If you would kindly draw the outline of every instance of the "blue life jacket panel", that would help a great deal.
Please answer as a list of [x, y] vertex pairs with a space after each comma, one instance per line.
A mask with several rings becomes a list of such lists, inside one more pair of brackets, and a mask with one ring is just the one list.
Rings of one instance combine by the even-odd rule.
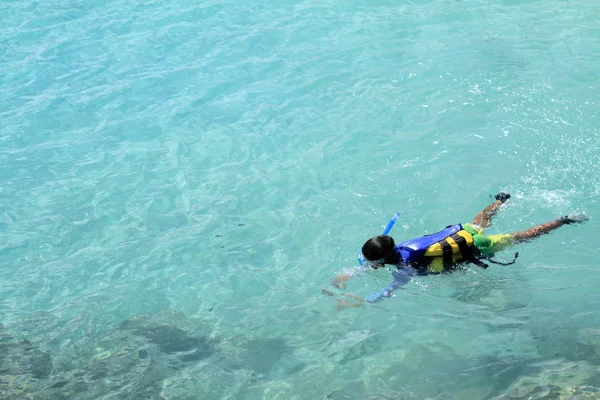
[[463, 229], [461, 224], [457, 224], [455, 225], [451, 225], [444, 229], [436, 233], [417, 238], [411, 239], [396, 245], [396, 248], [405, 263], [413, 263], [421, 260], [429, 248], [433, 245], [455, 234]]

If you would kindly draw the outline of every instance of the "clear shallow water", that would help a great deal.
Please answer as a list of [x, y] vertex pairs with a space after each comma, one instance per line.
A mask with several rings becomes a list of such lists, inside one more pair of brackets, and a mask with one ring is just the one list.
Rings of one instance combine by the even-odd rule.
[[[474, 1], [319, 3], [147, 2], [24, 2], [1, 3], [0, 52], [2, 85], [0, 89], [0, 312], [4, 336], [24, 365], [52, 364], [36, 374], [3, 361], [4, 395], [91, 398], [405, 398], [476, 399], [497, 397], [514, 387], [593, 385], [599, 387], [600, 350], [597, 245], [600, 175], [598, 94], [600, 35], [598, 5], [591, 1], [564, 2]], [[393, 233], [397, 239], [431, 233], [451, 223], [469, 221], [501, 189], [514, 196], [498, 216], [491, 232], [515, 231], [572, 212], [586, 212], [592, 220], [584, 226], [567, 227], [517, 249], [522, 253], [516, 265], [419, 279], [380, 305], [336, 310], [339, 293], [328, 286], [330, 277], [355, 265], [356, 249], [369, 237], [378, 233], [396, 210], [403, 214]], [[390, 276], [383, 271], [351, 280], [346, 291], [363, 297], [387, 284]], [[17, 346], [25, 338], [37, 346], [35, 356]], [[183, 360], [195, 348], [210, 349]], [[334, 291], [334, 298], [320, 294], [323, 287]]]

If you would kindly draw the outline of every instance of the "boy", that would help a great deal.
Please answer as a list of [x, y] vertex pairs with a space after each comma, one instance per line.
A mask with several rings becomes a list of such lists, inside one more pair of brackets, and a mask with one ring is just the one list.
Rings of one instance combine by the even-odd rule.
[[[500, 263], [489, 259], [498, 251], [505, 249], [513, 244], [523, 242], [538, 237], [566, 224], [581, 223], [587, 220], [586, 215], [569, 215], [558, 218], [554, 221], [539, 225], [524, 231], [508, 234], [484, 235], [484, 229], [488, 227], [492, 218], [497, 212], [501, 205], [511, 197], [509, 193], [501, 192], [495, 196], [495, 201], [478, 214], [470, 224], [462, 224], [452, 225], [437, 233], [409, 240], [396, 245], [392, 237], [384, 234], [371, 238], [363, 245], [361, 257], [369, 268], [378, 269], [387, 264], [394, 265], [397, 269], [392, 273], [394, 280], [381, 292], [372, 294], [365, 299], [369, 302], [376, 302], [393, 295], [393, 291], [408, 282], [412, 276], [453, 271], [460, 263], [471, 262], [483, 268], [489, 267], [482, 259], [486, 259], [493, 263], [506, 265], [514, 263]], [[334, 279], [333, 284], [342, 289], [352, 274], [343, 274]]]

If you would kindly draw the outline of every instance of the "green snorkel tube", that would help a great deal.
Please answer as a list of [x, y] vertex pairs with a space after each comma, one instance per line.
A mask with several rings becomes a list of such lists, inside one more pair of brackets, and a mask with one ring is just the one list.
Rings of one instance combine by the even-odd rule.
[[[400, 215], [400, 213], [396, 213], [388, 223], [385, 228], [382, 234], [382, 235], [386, 235], [389, 233], [396, 222]], [[363, 265], [366, 261], [362, 253], [362, 249], [358, 249], [358, 261], [360, 265]]]

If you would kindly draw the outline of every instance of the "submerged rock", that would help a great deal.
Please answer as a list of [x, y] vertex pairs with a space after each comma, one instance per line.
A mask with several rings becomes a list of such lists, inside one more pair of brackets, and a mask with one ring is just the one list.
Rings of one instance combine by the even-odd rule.
[[[179, 356], [180, 360], [186, 362], [198, 361], [214, 354], [216, 341], [204, 336], [192, 336], [182, 329], [175, 326], [163, 324], [155, 325], [150, 319], [138, 317], [127, 320], [121, 324], [120, 330], [147, 339], [148, 343], [157, 347], [159, 351], [166, 354]], [[145, 351], [144, 349], [139, 351]]]
[[283, 338], [251, 338], [241, 335], [225, 340], [218, 340], [205, 333], [198, 333], [205, 329], [202, 320], [186, 318], [183, 314], [165, 313], [151, 316], [135, 316], [121, 323], [116, 330], [89, 345], [79, 343], [71, 344], [70, 348], [80, 352], [58, 354], [55, 368], [51, 357], [27, 340], [18, 340], [0, 329], [0, 398], [4, 400], [31, 399], [35, 400], [112, 398], [119, 399], [200, 398], [199, 393], [211, 398], [219, 398], [225, 393], [244, 393], [257, 385], [261, 387], [272, 375], [287, 375], [301, 370], [304, 366], [292, 358], [286, 357], [292, 352]]
[[0, 345], [0, 354], [0, 374], [19, 375], [30, 375], [35, 379], [43, 379], [48, 377], [52, 371], [52, 358], [49, 354], [40, 350], [27, 340], [15, 341], [9, 344], [5, 343], [6, 347]]
[[138, 399], [154, 399], [159, 397], [161, 383], [164, 379], [177, 373], [193, 363], [211, 356], [215, 353], [215, 341], [200, 335], [191, 335], [180, 326], [171, 325], [166, 320], [176, 320], [184, 325], [189, 322], [183, 315], [161, 314], [155, 317], [143, 316], [134, 317], [122, 323], [120, 328], [96, 343], [96, 347], [90, 354], [89, 349], [83, 354], [61, 354], [62, 359], [68, 367], [54, 372], [51, 357], [27, 340], [18, 340], [0, 328], [0, 399], [45, 399], [98, 398], [104, 395], [113, 395], [117, 398]]
[[577, 336], [578, 342], [586, 346], [586, 348], [591, 349], [591, 353], [590, 357], [593, 362], [600, 363], [600, 329], [587, 328], [580, 330]]
[[237, 336], [221, 342], [218, 349], [221, 356], [221, 364], [229, 369], [242, 370], [247, 370], [259, 375], [269, 374], [276, 367], [283, 356], [290, 353], [290, 349], [282, 338], [253, 339], [249, 339], [243, 336]]
[[596, 400], [600, 399], [600, 389], [592, 386], [576, 386], [567, 388], [567, 395], [561, 396], [561, 400]]
[[600, 389], [590, 386], [579, 386], [569, 387], [565, 389], [554, 385], [544, 385], [542, 386], [536, 386], [520, 387], [511, 389], [501, 396], [496, 398], [498, 400], [600, 400]]
[[195, 363], [186, 368], [163, 382], [162, 398], [171, 399], [238, 398], [258, 398], [268, 397], [269, 383], [282, 377], [294, 374], [303, 369], [304, 365], [292, 356], [292, 350], [283, 338], [250, 338], [240, 335], [221, 340], [215, 347], [219, 357], [213, 363]]
[[5, 399], [11, 399], [26, 398], [25, 394], [27, 386], [35, 386], [39, 381], [47, 378], [51, 375], [53, 368], [53, 363], [50, 354], [40, 350], [38, 346], [27, 340], [18, 339], [3, 330], [3, 326], [0, 324], [0, 398]]
[[520, 387], [514, 388], [508, 391], [502, 396], [497, 399], [505, 400], [559, 400], [561, 395], [561, 390], [558, 386], [550, 385], [544, 386], [536, 386]]

